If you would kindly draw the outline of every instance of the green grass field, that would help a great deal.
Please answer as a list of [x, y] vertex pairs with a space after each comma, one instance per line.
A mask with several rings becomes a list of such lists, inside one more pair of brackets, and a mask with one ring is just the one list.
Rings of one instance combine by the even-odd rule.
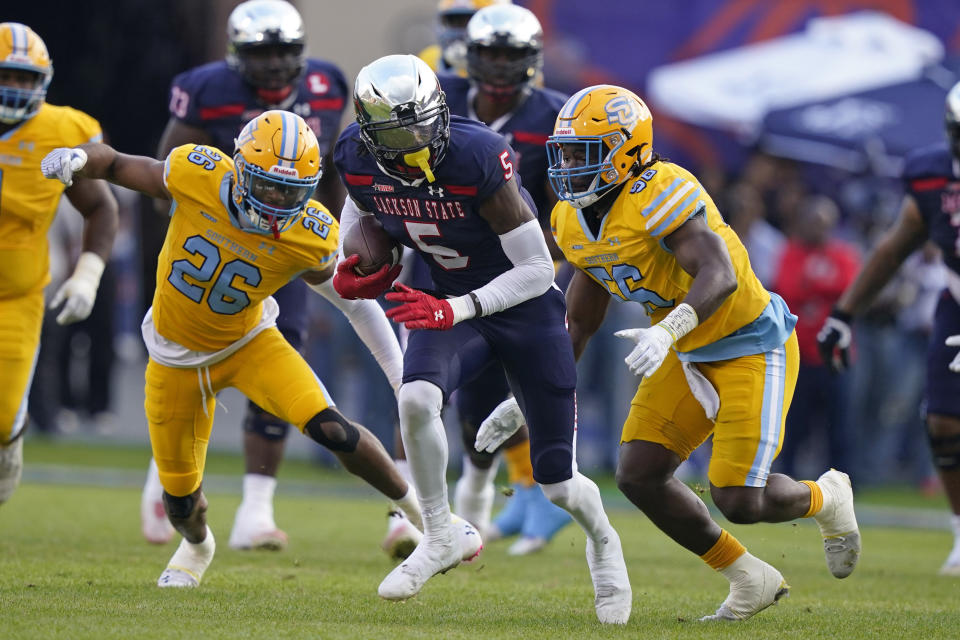
[[[726, 595], [727, 582], [673, 543], [615, 495], [608, 479], [603, 485], [613, 521], [622, 536], [634, 593], [633, 616], [625, 628], [601, 627], [595, 617], [581, 531], [568, 526], [542, 554], [520, 559], [506, 556], [506, 543], [489, 544], [477, 561], [431, 580], [415, 600], [399, 604], [379, 600], [375, 588], [393, 564], [377, 547], [385, 528], [385, 503], [349, 476], [295, 461], [285, 464], [276, 503], [277, 520], [290, 535], [290, 547], [282, 553], [232, 551], [226, 544], [238, 496], [240, 461], [233, 455], [212, 455], [207, 466], [210, 522], [221, 547], [199, 590], [159, 590], [154, 584], [175, 547], [146, 545], [139, 533], [139, 492], [147, 455], [143, 450], [68, 445], [33, 439], [25, 447], [28, 475], [10, 502], [0, 508], [0, 638], [513, 638], [956, 638], [960, 632], [960, 582], [935, 575], [952, 541], [946, 531], [864, 527], [864, 556], [855, 574], [844, 581], [833, 579], [825, 568], [816, 527], [809, 523], [728, 527], [753, 553], [777, 565], [793, 587], [790, 597], [742, 625], [697, 623], [697, 617], [713, 611]], [[912, 503], [937, 507], [943, 499], [913, 499]], [[911, 502], [893, 492], [894, 502]], [[876, 493], [863, 502], [882, 501]]]

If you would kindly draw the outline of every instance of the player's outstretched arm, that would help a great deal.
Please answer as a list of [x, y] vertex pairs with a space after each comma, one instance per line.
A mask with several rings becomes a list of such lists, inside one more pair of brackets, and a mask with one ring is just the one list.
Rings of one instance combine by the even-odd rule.
[[334, 266], [320, 271], [309, 271], [301, 277], [313, 290], [324, 297], [340, 310], [347, 318], [354, 330], [375, 358], [394, 391], [398, 391], [402, 380], [403, 356], [396, 336], [380, 305], [374, 299], [343, 299], [333, 287]]
[[73, 148], [58, 148], [47, 154], [41, 163], [41, 170], [46, 178], [57, 179], [70, 187], [74, 176], [104, 179], [115, 184], [140, 192], [152, 197], [169, 199], [171, 197], [164, 184], [164, 163], [149, 157], [121, 154], [108, 145], [97, 143], [89, 143]]
[[903, 200], [897, 222], [881, 239], [869, 256], [854, 280], [841, 296], [831, 313], [817, 334], [818, 347], [822, 360], [836, 372], [845, 369], [850, 361], [848, 352], [852, 336], [850, 324], [854, 316], [863, 310], [889, 281], [909, 255], [923, 244], [929, 234], [916, 202], [912, 196], [908, 195]]
[[894, 226], [883, 235], [868, 257], [855, 279], [841, 296], [836, 305], [837, 309], [852, 316], [856, 315], [869, 305], [878, 292], [887, 284], [908, 256], [922, 245], [927, 238], [928, 232], [914, 197], [908, 195], [903, 200], [898, 218]]

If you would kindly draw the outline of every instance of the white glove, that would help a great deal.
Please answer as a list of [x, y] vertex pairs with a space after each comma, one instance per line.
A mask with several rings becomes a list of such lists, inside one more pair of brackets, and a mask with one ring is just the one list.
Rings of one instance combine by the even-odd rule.
[[105, 266], [103, 259], [98, 255], [92, 252], [84, 252], [79, 259], [73, 275], [62, 284], [49, 304], [49, 308], [53, 309], [66, 300], [63, 308], [55, 320], [61, 325], [68, 324], [86, 319], [90, 314], [95, 301], [100, 279]]
[[614, 336], [635, 341], [636, 345], [626, 358], [625, 362], [633, 374], [639, 376], [650, 377], [662, 364], [674, 342], [674, 337], [664, 328], [658, 325], [646, 328], [627, 329], [615, 332]]
[[511, 397], [498, 405], [482, 423], [478, 431], [475, 442], [475, 449], [479, 452], [487, 452], [492, 453], [522, 427], [526, 422], [515, 398]]
[[[960, 334], [946, 337], [945, 345], [951, 347], [960, 347]], [[950, 371], [956, 373], [960, 373], [960, 354], [959, 352], [948, 366]]]
[[89, 156], [80, 148], [56, 148], [45, 156], [41, 162], [41, 170], [44, 176], [49, 179], [58, 179], [68, 187], [72, 185], [72, 179], [74, 172], [81, 170], [87, 162]]

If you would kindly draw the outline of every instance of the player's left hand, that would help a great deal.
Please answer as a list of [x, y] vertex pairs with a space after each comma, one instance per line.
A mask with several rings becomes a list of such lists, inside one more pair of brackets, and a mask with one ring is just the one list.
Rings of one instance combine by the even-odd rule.
[[93, 252], [84, 252], [80, 257], [73, 275], [60, 286], [49, 305], [52, 310], [64, 302], [62, 309], [56, 318], [57, 324], [64, 325], [83, 320], [89, 316], [94, 305], [101, 276], [105, 265], [101, 257]]
[[86, 152], [78, 148], [56, 148], [45, 156], [41, 162], [41, 170], [44, 176], [49, 179], [58, 179], [69, 188], [72, 184], [73, 173], [80, 170], [86, 165], [88, 158]]
[[[958, 353], [953, 360], [949, 363], [948, 367], [951, 372], [960, 373], [960, 353]], [[951, 347], [960, 347], [960, 334], [946, 337], [945, 345]]]
[[658, 325], [646, 328], [627, 329], [615, 332], [614, 336], [634, 341], [636, 345], [624, 361], [634, 375], [639, 376], [650, 377], [662, 364], [674, 342], [673, 336], [665, 329]]
[[417, 329], [448, 330], [454, 325], [454, 315], [451, 305], [446, 300], [438, 299], [424, 292], [413, 289], [400, 283], [395, 285], [395, 291], [386, 294], [385, 298], [389, 301], [406, 303], [386, 311], [386, 316], [395, 322], [404, 324], [407, 329]]
[[487, 418], [482, 421], [475, 440], [475, 449], [479, 452], [485, 452], [493, 453], [525, 423], [525, 419], [514, 397], [510, 397], [498, 405]]

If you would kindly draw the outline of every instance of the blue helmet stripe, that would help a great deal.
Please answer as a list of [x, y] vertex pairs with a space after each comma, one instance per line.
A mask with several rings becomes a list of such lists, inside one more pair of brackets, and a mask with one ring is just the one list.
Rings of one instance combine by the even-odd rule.
[[560, 118], [572, 118], [576, 112], [576, 109], [587, 93], [591, 91], [594, 87], [588, 87], [581, 90], [569, 99], [566, 104], [565, 107], [559, 115]]
[[27, 55], [27, 40], [28, 40], [24, 25], [17, 23], [11, 23], [11, 28], [13, 44], [13, 49], [12, 53], [16, 55]]
[[287, 117], [286, 113], [281, 113], [281, 127], [280, 136], [281, 144], [280, 155], [281, 159], [279, 163], [282, 167], [284, 165], [283, 158], [287, 157], [286, 149], [287, 143], [286, 129], [287, 129], [286, 123]]

